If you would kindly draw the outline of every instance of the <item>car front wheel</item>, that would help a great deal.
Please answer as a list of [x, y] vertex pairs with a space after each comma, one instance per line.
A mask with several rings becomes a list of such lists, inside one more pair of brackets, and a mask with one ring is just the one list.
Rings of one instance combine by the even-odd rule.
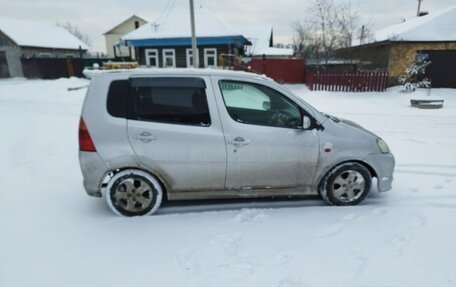
[[123, 216], [140, 216], [153, 214], [159, 207], [162, 201], [163, 191], [158, 180], [148, 173], [140, 170], [128, 169], [115, 174], [110, 180], [107, 187], [105, 196], [108, 205], [114, 213]]
[[364, 166], [358, 163], [349, 162], [337, 166], [326, 174], [320, 185], [320, 194], [324, 200], [333, 205], [355, 205], [363, 201], [369, 192], [372, 181], [372, 177], [368, 169]]

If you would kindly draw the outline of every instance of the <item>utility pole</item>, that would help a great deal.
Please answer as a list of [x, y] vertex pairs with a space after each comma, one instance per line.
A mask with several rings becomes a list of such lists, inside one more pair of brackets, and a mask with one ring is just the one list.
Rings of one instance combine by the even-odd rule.
[[190, 2], [190, 16], [191, 24], [192, 44], [192, 51], [193, 67], [195, 68], [199, 67], [197, 65], [199, 56], [197, 53], [196, 39], [195, 30], [195, 25], [194, 6], [194, 2], [193, 0], [189, 0]]
[[418, 0], [417, 17], [418, 16], [419, 18], [420, 14], [419, 16], [420, 12], [421, 2], [424, 0]]
[[364, 39], [365, 25], [362, 25], [361, 32], [360, 40], [360, 44], [363, 44], [364, 43]]

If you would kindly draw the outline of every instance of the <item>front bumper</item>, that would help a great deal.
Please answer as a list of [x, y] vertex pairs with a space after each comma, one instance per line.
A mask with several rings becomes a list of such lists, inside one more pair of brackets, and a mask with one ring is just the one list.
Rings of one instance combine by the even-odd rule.
[[377, 176], [378, 191], [382, 191], [381, 192], [390, 190], [392, 187], [393, 175], [395, 164], [395, 160], [394, 156], [390, 153], [386, 154], [378, 153], [374, 154], [370, 154], [365, 158], [365, 162], [371, 166], [374, 170]]

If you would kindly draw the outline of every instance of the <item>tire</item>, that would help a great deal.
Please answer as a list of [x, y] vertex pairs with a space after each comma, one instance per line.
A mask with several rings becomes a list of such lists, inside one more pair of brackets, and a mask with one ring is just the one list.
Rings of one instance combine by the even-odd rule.
[[105, 197], [108, 205], [115, 214], [122, 216], [140, 216], [151, 215], [158, 209], [162, 202], [163, 192], [161, 185], [157, 179], [148, 173], [140, 170], [128, 169], [115, 174], [110, 180], [107, 186]]
[[365, 199], [370, 190], [372, 182], [372, 176], [366, 167], [358, 163], [349, 162], [337, 166], [328, 172], [321, 181], [319, 190], [322, 198], [331, 205], [345, 206], [350, 205], [357, 205]]

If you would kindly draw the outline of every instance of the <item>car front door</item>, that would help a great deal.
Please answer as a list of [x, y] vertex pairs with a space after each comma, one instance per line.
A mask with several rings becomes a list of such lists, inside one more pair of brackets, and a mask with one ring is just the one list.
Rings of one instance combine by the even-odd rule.
[[302, 128], [303, 115], [311, 116], [291, 99], [266, 84], [213, 77], [213, 84], [222, 122], [227, 150], [227, 168], [226, 189], [257, 189], [303, 187], [310, 186], [313, 180], [318, 159], [318, 135], [316, 131], [306, 130]]
[[129, 140], [140, 162], [164, 178], [173, 191], [212, 190], [220, 190], [224, 189], [226, 171], [226, 150], [223, 132], [221, 127], [209, 77], [139, 77], [130, 79], [128, 134]]

